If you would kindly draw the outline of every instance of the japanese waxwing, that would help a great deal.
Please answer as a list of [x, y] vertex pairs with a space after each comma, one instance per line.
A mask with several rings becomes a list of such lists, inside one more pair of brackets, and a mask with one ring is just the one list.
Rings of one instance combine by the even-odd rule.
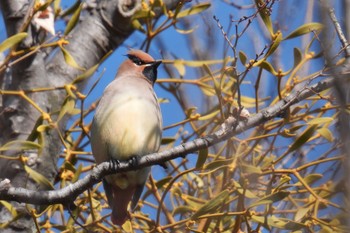
[[[157, 68], [162, 62], [154, 60], [151, 56], [144, 52], [139, 50], [130, 50], [127, 55], [128, 59], [123, 62], [120, 67], [114, 80], [107, 86], [97, 107], [91, 129], [91, 145], [93, 154], [97, 164], [111, 160], [125, 161], [133, 158], [151, 153], [157, 152], [160, 146], [162, 130], [162, 118], [159, 105], [153, 87], [157, 77]], [[112, 209], [111, 221], [117, 225], [123, 225], [125, 221], [129, 218], [128, 205], [131, 200], [131, 212], [135, 208], [143, 190], [144, 185], [148, 177], [150, 171], [150, 167], [137, 170], [107, 176], [102, 180], [109, 205]]]

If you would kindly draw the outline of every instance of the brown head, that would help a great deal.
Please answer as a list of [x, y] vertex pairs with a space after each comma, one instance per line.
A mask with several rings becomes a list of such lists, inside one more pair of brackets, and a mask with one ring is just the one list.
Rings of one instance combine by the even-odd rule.
[[148, 54], [140, 50], [130, 50], [126, 56], [129, 58], [123, 62], [118, 70], [116, 78], [123, 75], [130, 75], [134, 77], [140, 78], [144, 78], [149, 81], [152, 85], [154, 84], [157, 78], [157, 68], [161, 63], [161, 61], [157, 61], [152, 57]]

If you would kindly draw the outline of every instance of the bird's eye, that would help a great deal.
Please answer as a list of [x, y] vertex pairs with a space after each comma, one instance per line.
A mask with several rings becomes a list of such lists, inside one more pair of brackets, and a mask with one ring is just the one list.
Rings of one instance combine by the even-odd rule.
[[147, 64], [145, 62], [138, 57], [133, 55], [129, 55], [131, 54], [127, 55], [130, 60], [135, 64], [140, 66], [141, 65]]

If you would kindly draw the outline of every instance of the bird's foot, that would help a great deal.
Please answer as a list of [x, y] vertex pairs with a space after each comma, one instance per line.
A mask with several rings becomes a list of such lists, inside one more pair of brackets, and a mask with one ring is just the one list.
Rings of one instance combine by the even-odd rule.
[[128, 161], [129, 164], [133, 167], [137, 166], [139, 161], [139, 156], [135, 156], [131, 157]]
[[111, 164], [110, 162], [111, 166], [111, 169], [116, 170], [118, 170], [120, 163], [120, 161], [115, 159], [112, 159], [110, 160]]

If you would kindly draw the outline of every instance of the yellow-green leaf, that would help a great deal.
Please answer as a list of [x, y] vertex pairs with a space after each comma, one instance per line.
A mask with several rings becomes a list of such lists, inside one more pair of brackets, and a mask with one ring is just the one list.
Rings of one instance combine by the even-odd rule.
[[239, 58], [242, 64], [245, 65], [247, 60], [247, 57], [245, 53], [241, 51], [239, 51]]
[[12, 206], [12, 204], [6, 201], [2, 200], [0, 200], [0, 204], [4, 206], [11, 214], [13, 218], [17, 216], [17, 212], [15, 207]]
[[3, 41], [0, 45], [0, 53], [8, 49], [22, 41], [23, 39], [27, 37], [27, 33], [23, 32], [16, 34], [10, 37]]
[[74, 10], [74, 12], [71, 18], [68, 23], [64, 32], [64, 35], [68, 35], [71, 31], [76, 25], [79, 19], [81, 10], [82, 8], [82, 4], [80, 4], [78, 8]]
[[46, 189], [51, 190], [55, 189], [54, 188], [50, 182], [46, 179], [46, 177], [36, 171], [25, 165], [24, 164], [24, 168], [25, 170], [34, 181], [41, 185]]
[[220, 111], [219, 109], [213, 111], [212, 112], [205, 115], [199, 117], [198, 120], [201, 121], [208, 120], [216, 116]]
[[[323, 175], [318, 173], [314, 173], [312, 174], [308, 174], [304, 179], [303, 177], [304, 182], [308, 184], [308, 185], [312, 185], [313, 183], [317, 181], [323, 177]], [[302, 186], [302, 184], [300, 181], [294, 184], [296, 186]]]
[[201, 216], [205, 214], [209, 213], [213, 211], [217, 208], [223, 204], [229, 195], [229, 191], [228, 190], [224, 190], [211, 200], [206, 203], [200, 208], [199, 208], [197, 212], [196, 212], [192, 215], [191, 219], [196, 219]]
[[67, 64], [75, 68], [80, 70], [84, 70], [84, 68], [80, 67], [70, 53], [62, 46], [60, 46], [60, 48], [63, 54], [65, 60]]
[[305, 24], [298, 28], [294, 31], [291, 33], [286, 37], [283, 39], [286, 40], [291, 39], [296, 37], [301, 36], [308, 33], [312, 31], [316, 31], [320, 30], [324, 28], [324, 25], [320, 23], [312, 22], [314, 23], [309, 23]]
[[157, 181], [156, 184], [155, 184], [158, 189], [160, 189], [164, 187], [164, 186], [172, 180], [172, 178], [173, 177], [169, 176], [167, 177], [166, 177], [162, 179]]
[[317, 117], [319, 118], [315, 118], [308, 122], [307, 123], [307, 124], [312, 125], [318, 125], [332, 122], [333, 120], [334, 122], [334, 118], [330, 117]]
[[184, 65], [182, 60], [175, 60], [173, 64], [173, 65], [177, 70], [179, 72], [180, 76], [184, 76], [185, 74], [186, 69]]
[[188, 9], [186, 9], [178, 13], [176, 16], [177, 19], [191, 15], [197, 14], [202, 12], [210, 7], [212, 5], [208, 2], [206, 3], [201, 3], [194, 6]]
[[261, 0], [255, 0], [256, 5], [258, 9], [260, 16], [262, 19], [271, 36], [274, 34], [271, 20], [270, 15], [270, 13], [267, 8], [263, 9], [260, 7], [266, 5], [265, 1]]
[[31, 141], [15, 140], [16, 141], [11, 141], [0, 147], [0, 151], [15, 150], [30, 150], [41, 149], [41, 145], [37, 143]]
[[174, 216], [178, 214], [182, 214], [180, 215], [186, 214], [193, 211], [193, 208], [187, 205], [182, 205], [184, 206], [179, 206], [175, 208], [172, 212], [173, 217]]
[[301, 61], [302, 59], [302, 55], [301, 51], [297, 48], [294, 48], [293, 52], [294, 54], [294, 63], [293, 67], [295, 68]]
[[277, 75], [277, 73], [273, 67], [270, 63], [264, 60], [259, 64], [259, 68], [260, 67], [266, 70], [275, 76]]
[[208, 149], [206, 148], [204, 149], [203, 149], [199, 151], [197, 160], [196, 164], [196, 168], [198, 169], [202, 168], [202, 167], [204, 164], [207, 158], [208, 154]]
[[319, 129], [317, 129], [317, 131], [319, 134], [330, 142], [333, 142], [334, 140], [333, 134], [332, 133], [328, 128], [324, 127], [323, 127]]

